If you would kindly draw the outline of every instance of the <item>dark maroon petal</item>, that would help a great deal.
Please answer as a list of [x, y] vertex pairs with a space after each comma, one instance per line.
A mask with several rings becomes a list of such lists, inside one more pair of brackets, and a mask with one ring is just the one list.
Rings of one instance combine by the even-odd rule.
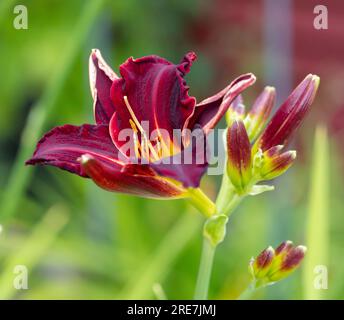
[[273, 117], [259, 139], [257, 140], [256, 145], [264, 151], [267, 150], [276, 145], [284, 145], [290, 137], [293, 132], [299, 127], [315, 97], [319, 83], [319, 77], [311, 74], [305, 78], [291, 94], [286, 101], [282, 104]]
[[87, 124], [80, 126], [66, 125], [54, 128], [43, 137], [38, 143], [32, 158], [25, 163], [31, 165], [41, 164], [39, 165], [52, 165], [79, 175], [84, 177], [87, 176], [82, 169], [78, 160], [80, 156], [86, 153], [96, 157], [99, 161], [110, 164], [121, 169], [123, 163], [118, 160], [118, 150], [113, 144], [108, 131], [108, 126], [104, 125], [92, 125]]
[[196, 105], [195, 111], [188, 121], [188, 128], [193, 128], [197, 124], [203, 127], [204, 131], [208, 133], [210, 129], [214, 128], [223, 116], [232, 103], [235, 98], [244, 90], [255, 82], [256, 78], [252, 73], [242, 75], [236, 79], [224, 89], [213, 96], [206, 99], [202, 101]]
[[93, 49], [90, 56], [89, 63], [89, 70], [90, 86], [92, 95], [94, 102], [94, 114], [95, 120], [97, 124], [108, 124], [115, 110], [113, 103], [110, 97], [110, 91], [112, 83], [115, 80], [119, 78], [115, 73], [106, 63], [102, 57], [100, 51], [96, 49]]
[[196, 128], [193, 132], [192, 137], [188, 137], [190, 144], [178, 154], [172, 156], [164, 159], [160, 162], [151, 163], [150, 166], [160, 175], [182, 182], [184, 187], [199, 187], [200, 181], [208, 166], [208, 153], [206, 137], [202, 129]]
[[99, 161], [99, 159], [87, 154], [81, 157], [82, 166], [87, 175], [100, 187], [108, 191], [114, 192], [118, 192], [151, 198], [169, 198], [182, 197], [185, 192], [185, 190], [179, 186], [156, 175], [153, 175], [150, 168], [139, 165], [129, 165], [128, 169], [126, 165], [121, 170], [107, 163]]
[[120, 66], [120, 71], [122, 79], [113, 83], [111, 90], [112, 101], [116, 106], [116, 112], [111, 120], [110, 127], [110, 132], [115, 144], [119, 147], [125, 142], [118, 140], [118, 135], [121, 129], [130, 128], [129, 119], [134, 120], [130, 114], [124, 100], [125, 95], [135, 116], [139, 122], [145, 121], [149, 122], [150, 131], [161, 128], [167, 130], [172, 138], [173, 129], [182, 129], [187, 118], [194, 112], [195, 102], [195, 98], [188, 96], [188, 88], [183, 77], [190, 69], [191, 64], [196, 58], [195, 53], [188, 53], [179, 65], [175, 65], [168, 61], [157, 56], [148, 56], [137, 59], [129, 58], [125, 63]]

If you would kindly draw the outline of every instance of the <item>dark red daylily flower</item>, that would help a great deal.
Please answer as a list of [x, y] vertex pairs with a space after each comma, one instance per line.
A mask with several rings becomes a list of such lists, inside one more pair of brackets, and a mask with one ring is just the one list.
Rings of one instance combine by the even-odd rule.
[[[237, 95], [255, 82], [255, 77], [251, 74], [242, 75], [217, 94], [197, 104], [196, 99], [188, 94], [188, 88], [184, 79], [196, 57], [194, 53], [187, 53], [182, 61], [177, 65], [157, 56], [149, 56], [136, 59], [130, 58], [120, 66], [120, 78], [106, 63], [98, 50], [93, 50], [90, 57], [90, 83], [94, 106], [95, 125], [86, 124], [81, 126], [66, 125], [52, 129], [39, 142], [33, 156], [26, 164], [52, 165], [79, 175], [79, 176], [92, 178], [96, 184], [107, 190], [156, 198], [178, 197], [184, 196], [188, 187], [198, 187], [200, 180], [208, 165], [205, 156], [206, 148], [202, 149], [202, 155], [196, 145], [184, 136], [181, 143], [176, 142], [173, 135], [173, 129], [190, 129], [192, 133], [197, 129], [206, 134], [217, 124]], [[191, 153], [191, 161], [177, 164], [173, 161], [177, 156], [182, 159]], [[131, 139], [121, 139], [121, 132], [129, 129]], [[149, 137], [152, 130], [157, 133], [153, 142]], [[143, 127], [144, 122], [149, 123], [149, 130]], [[134, 155], [127, 150], [134, 150]], [[196, 161], [203, 157], [203, 162]]]

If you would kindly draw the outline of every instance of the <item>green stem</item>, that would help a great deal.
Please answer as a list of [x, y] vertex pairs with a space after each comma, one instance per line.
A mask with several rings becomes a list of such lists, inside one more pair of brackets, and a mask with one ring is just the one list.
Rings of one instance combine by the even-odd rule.
[[254, 284], [250, 284], [240, 295], [237, 300], [249, 300], [253, 297], [252, 296], [256, 290], [254, 286]]
[[195, 207], [208, 218], [215, 214], [216, 210], [215, 204], [210, 200], [206, 194], [199, 188], [195, 189], [196, 188], [189, 188], [188, 190], [189, 200], [191, 204]]
[[218, 213], [224, 214], [229, 216], [233, 213], [235, 208], [236, 208], [246, 195], [245, 194], [241, 195], [238, 194], [229, 180], [228, 174], [227, 176], [226, 172], [223, 176], [221, 185], [220, 190], [218, 196], [216, 200], [216, 209]]
[[203, 246], [201, 260], [199, 270], [196, 287], [194, 298], [196, 300], [206, 300], [208, 297], [208, 290], [210, 281], [211, 273], [214, 257], [216, 246], [212, 246], [208, 239], [204, 238], [203, 242]]
[[245, 196], [243, 195], [234, 194], [231, 200], [227, 205], [223, 211], [223, 212], [229, 216], [233, 213], [235, 208], [238, 206]]
[[216, 200], [216, 205], [217, 211], [221, 213], [222, 214], [226, 214], [226, 208], [229, 201], [234, 198], [236, 194], [234, 188], [230, 182], [228, 177], [226, 173], [224, 173], [222, 179], [220, 190]]
[[[212, 266], [217, 245], [212, 245], [204, 235], [202, 254], [199, 269], [194, 299], [207, 299]], [[219, 194], [216, 201], [216, 205], [215, 209], [212, 209], [210, 215], [207, 215], [208, 218], [215, 214], [227, 214], [228, 216], [232, 213], [243, 198], [243, 196], [239, 196], [229, 182], [226, 174], [223, 175], [222, 183]]]

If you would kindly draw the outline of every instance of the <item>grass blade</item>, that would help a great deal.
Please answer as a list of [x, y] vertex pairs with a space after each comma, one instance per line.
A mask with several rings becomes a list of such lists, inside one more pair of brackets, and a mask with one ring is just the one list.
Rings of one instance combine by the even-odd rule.
[[[4, 300], [13, 298], [16, 292], [13, 282], [15, 275], [13, 271], [16, 265], [22, 265], [26, 267], [30, 273], [32, 269], [38, 262], [40, 258], [47, 250], [56, 238], [56, 237], [59, 232], [65, 225], [67, 223], [68, 217], [66, 210], [62, 207], [58, 206], [54, 206], [49, 210], [30, 235], [18, 251], [15, 251], [13, 255], [8, 258], [1, 274], [0, 275], [0, 299]], [[6, 241], [6, 239], [1, 239], [1, 241]], [[29, 280], [29, 286], [30, 284], [30, 278]]]
[[201, 231], [201, 220], [199, 216], [186, 211], [179, 219], [162, 240], [155, 252], [142, 263], [142, 267], [138, 269], [137, 274], [132, 276], [130, 280], [119, 295], [118, 299], [145, 299], [150, 298], [153, 294], [153, 287], [155, 283], [162, 283], [165, 277], [171, 269], [173, 263], [178, 256], [188, 243], [197, 233]]
[[[329, 193], [329, 174], [328, 170], [329, 166], [329, 153], [328, 138], [326, 128], [319, 126], [316, 131], [315, 136], [313, 156], [313, 162], [311, 174], [310, 193], [309, 197], [308, 212], [306, 227], [306, 245], [308, 249], [304, 263], [303, 275], [304, 299], [323, 299], [325, 290], [319, 289], [315, 286], [321, 284], [321, 273], [323, 269], [317, 269], [317, 266], [321, 266], [328, 267], [328, 251], [329, 247], [328, 222], [329, 205], [328, 201]], [[322, 275], [327, 278], [327, 273]]]
[[2, 222], [12, 216], [16, 210], [20, 199], [29, 181], [33, 169], [24, 166], [24, 162], [30, 157], [34, 149], [36, 143], [42, 134], [46, 122], [56, 105], [55, 103], [62, 89], [66, 79], [71, 71], [80, 48], [86, 40], [90, 30], [98, 15], [105, 0], [94, 0], [87, 3], [75, 28], [74, 33], [70, 38], [70, 42], [62, 52], [61, 64], [57, 72], [48, 84], [46, 89], [41, 98], [33, 108], [29, 115], [28, 119], [22, 134], [19, 148], [9, 179], [8, 184], [4, 191], [0, 207], [0, 217]]

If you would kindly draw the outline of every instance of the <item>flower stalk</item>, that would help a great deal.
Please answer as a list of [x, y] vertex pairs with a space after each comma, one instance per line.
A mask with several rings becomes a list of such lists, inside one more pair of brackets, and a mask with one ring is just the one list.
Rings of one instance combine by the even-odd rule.
[[[226, 226], [228, 221], [228, 217], [234, 210], [242, 198], [234, 192], [234, 189], [229, 187], [229, 185], [225, 185], [223, 189], [219, 192], [220, 200], [218, 197], [216, 208], [217, 213], [206, 220], [203, 230], [203, 246], [202, 251], [194, 298], [196, 300], [204, 300], [208, 298], [208, 290], [211, 276], [211, 272], [215, 254], [218, 245], [224, 240], [226, 233]], [[224, 211], [219, 211], [225, 203], [224, 198], [225, 200], [226, 195], [232, 197], [232, 205], [227, 214], [218, 214], [218, 212], [226, 212]], [[227, 207], [223, 207], [226, 211]]]
[[197, 209], [207, 218], [209, 218], [215, 214], [216, 210], [215, 204], [211, 201], [207, 195], [199, 188], [189, 188], [188, 190], [189, 202]]
[[210, 280], [211, 274], [216, 248], [216, 246], [213, 246], [207, 238], [203, 238], [203, 245], [199, 270], [196, 286], [194, 298], [196, 300], [206, 300], [208, 297], [208, 291]]

